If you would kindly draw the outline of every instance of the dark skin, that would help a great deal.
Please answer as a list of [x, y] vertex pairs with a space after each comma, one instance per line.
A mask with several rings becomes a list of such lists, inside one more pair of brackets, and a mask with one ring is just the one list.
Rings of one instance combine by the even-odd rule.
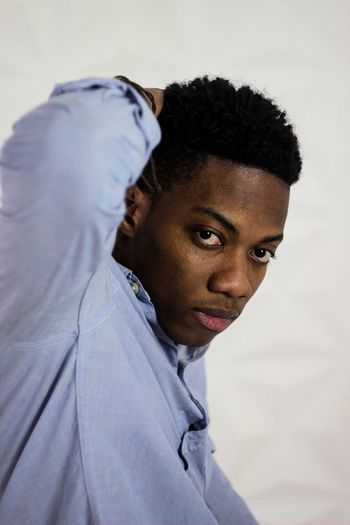
[[[139, 278], [150, 295], [156, 310], [158, 320], [163, 329], [174, 342], [193, 346], [201, 346], [207, 344], [221, 331], [226, 328], [238, 317], [265, 277], [267, 266], [281, 241], [289, 203], [289, 186], [271, 173], [230, 162], [216, 157], [208, 156], [206, 162], [191, 180], [183, 184], [174, 184], [153, 203], [151, 196], [135, 185], [128, 189], [126, 196], [127, 211], [118, 231], [116, 244], [113, 253], [115, 259], [132, 270]], [[145, 88], [153, 96], [155, 117], [161, 112], [164, 100], [164, 92], [156, 88]], [[152, 106], [146, 95], [145, 100]]]
[[126, 200], [128, 211], [119, 228], [116, 245], [113, 255], [116, 259], [135, 273], [149, 293], [156, 310], [159, 323], [170, 338], [177, 343], [195, 346], [205, 345], [236, 319], [264, 279], [268, 263], [282, 240], [284, 224], [287, 216], [289, 197], [289, 186], [271, 173], [237, 164], [214, 157], [208, 157], [206, 163], [192, 180], [183, 184], [174, 184], [151, 206], [151, 197], [136, 185], [128, 189]]

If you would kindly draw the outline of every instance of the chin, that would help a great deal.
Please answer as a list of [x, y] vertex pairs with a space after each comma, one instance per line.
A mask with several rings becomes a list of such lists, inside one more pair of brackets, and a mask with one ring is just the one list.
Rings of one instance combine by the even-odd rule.
[[210, 335], [205, 337], [201, 336], [196, 336], [195, 337], [193, 333], [189, 334], [186, 334], [188, 335], [183, 334], [180, 336], [172, 338], [176, 344], [178, 344], [195, 347], [201, 347], [209, 344], [217, 334], [213, 333], [210, 337]]
[[194, 330], [192, 325], [186, 329], [178, 324], [171, 326], [167, 326], [164, 322], [163, 329], [165, 332], [175, 344], [188, 346], [195, 347], [201, 347], [209, 344], [214, 338], [218, 333], [213, 331], [213, 332], [205, 329], [201, 330]]

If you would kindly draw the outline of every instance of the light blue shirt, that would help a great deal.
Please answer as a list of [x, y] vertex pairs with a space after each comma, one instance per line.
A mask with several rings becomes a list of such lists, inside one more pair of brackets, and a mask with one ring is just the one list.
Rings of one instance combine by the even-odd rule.
[[49, 100], [20, 119], [2, 151], [1, 164], [2, 203], [0, 217], [0, 522], [4, 525], [250, 525], [257, 524], [243, 501], [234, 491], [214, 460], [208, 433], [204, 368], [202, 356], [206, 348], [191, 348], [174, 344], [160, 328], [150, 297], [132, 272], [116, 263], [111, 254], [118, 225], [123, 217], [125, 189], [136, 181], [160, 135], [158, 123], [142, 98], [130, 87], [117, 80], [94, 78], [57, 86]]

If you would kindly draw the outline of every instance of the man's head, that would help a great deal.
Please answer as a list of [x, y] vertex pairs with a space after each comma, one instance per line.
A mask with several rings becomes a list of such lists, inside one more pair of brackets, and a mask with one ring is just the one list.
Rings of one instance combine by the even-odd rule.
[[270, 100], [246, 86], [238, 89], [224, 79], [209, 80], [205, 77], [186, 84], [172, 84], [165, 89], [164, 105], [159, 117], [163, 140], [153, 153], [153, 165], [157, 181], [155, 186], [149, 164], [138, 184], [128, 190], [126, 215], [119, 229], [115, 254], [118, 261], [127, 266], [138, 276], [150, 295], [156, 309], [158, 320], [165, 331], [175, 342], [196, 346], [207, 344], [239, 315], [264, 278], [269, 259], [275, 252], [281, 240], [288, 208], [289, 188], [298, 178], [301, 166], [298, 142], [286, 117]]

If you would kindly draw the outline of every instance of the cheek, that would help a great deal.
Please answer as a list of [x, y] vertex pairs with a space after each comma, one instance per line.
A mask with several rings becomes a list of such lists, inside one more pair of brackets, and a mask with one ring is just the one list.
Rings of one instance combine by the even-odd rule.
[[261, 284], [264, 279], [266, 275], [267, 269], [267, 265], [263, 266], [264, 265], [258, 266], [254, 264], [253, 263], [252, 269], [251, 267], [249, 278], [251, 285], [253, 293], [254, 294]]
[[178, 234], [177, 232], [166, 236], [157, 240], [155, 248], [156, 253], [163, 286], [172, 292], [172, 299], [178, 306], [181, 301], [186, 302], [189, 297], [195, 295], [197, 291], [205, 287], [208, 279], [208, 264], [205, 256], [193, 243], [185, 234]]
[[167, 232], [154, 239], [154, 248], [158, 258], [164, 266], [164, 268], [167, 272], [174, 271], [177, 276], [177, 274], [184, 275], [194, 272], [196, 268], [199, 268], [200, 258], [198, 252], [187, 234], [179, 228]]

